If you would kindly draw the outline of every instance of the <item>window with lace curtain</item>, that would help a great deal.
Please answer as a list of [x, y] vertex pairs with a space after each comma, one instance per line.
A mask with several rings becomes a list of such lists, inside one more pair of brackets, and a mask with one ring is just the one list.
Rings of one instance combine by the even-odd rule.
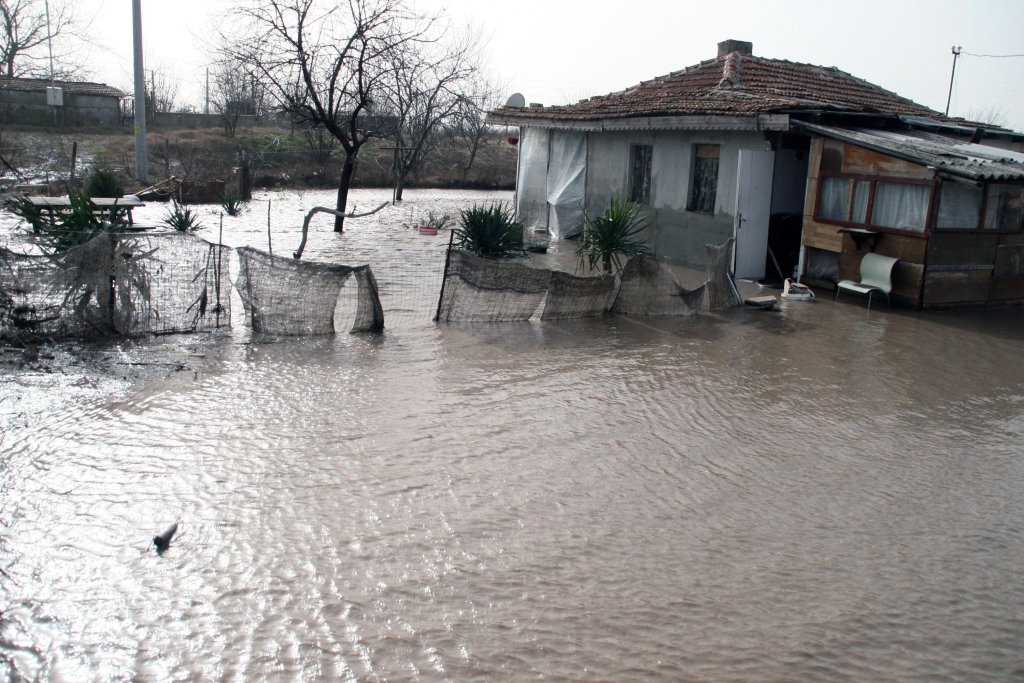
[[923, 232], [927, 224], [932, 188], [931, 183], [896, 179], [874, 179], [836, 175], [823, 175], [819, 181], [819, 193], [815, 216], [822, 220], [867, 227], [882, 227], [915, 232]]

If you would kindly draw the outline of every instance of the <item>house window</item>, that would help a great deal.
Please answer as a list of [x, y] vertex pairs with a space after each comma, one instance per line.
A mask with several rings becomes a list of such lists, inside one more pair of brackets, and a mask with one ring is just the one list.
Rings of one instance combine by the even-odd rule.
[[714, 214], [719, 166], [720, 145], [701, 144], [694, 146], [694, 158], [691, 199], [689, 210], [696, 212]]
[[630, 164], [629, 197], [631, 201], [642, 204], [650, 204], [650, 197], [652, 166], [652, 145], [632, 145], [630, 152]]
[[1024, 186], [1001, 184], [988, 185], [985, 209], [984, 229], [1010, 231], [1021, 230], [1024, 219]]

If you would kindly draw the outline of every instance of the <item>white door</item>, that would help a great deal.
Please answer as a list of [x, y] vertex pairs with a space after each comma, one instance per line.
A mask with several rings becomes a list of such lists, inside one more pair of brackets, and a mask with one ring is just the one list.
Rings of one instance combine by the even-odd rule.
[[735, 238], [735, 277], [745, 279], [760, 279], [765, 275], [774, 163], [774, 151], [739, 150], [734, 231]]

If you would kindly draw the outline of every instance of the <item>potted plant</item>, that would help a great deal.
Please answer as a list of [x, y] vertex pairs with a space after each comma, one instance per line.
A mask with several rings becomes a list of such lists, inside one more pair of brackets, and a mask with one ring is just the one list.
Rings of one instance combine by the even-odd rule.
[[420, 220], [418, 227], [418, 231], [422, 234], [429, 235], [435, 235], [446, 225], [450, 218], [449, 214], [436, 214], [431, 210], [425, 218]]

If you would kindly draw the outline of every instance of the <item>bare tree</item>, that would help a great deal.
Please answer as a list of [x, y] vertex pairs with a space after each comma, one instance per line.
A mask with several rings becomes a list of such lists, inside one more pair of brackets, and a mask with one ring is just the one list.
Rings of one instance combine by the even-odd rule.
[[212, 101], [214, 109], [222, 118], [225, 134], [234, 137], [239, 119], [242, 114], [247, 112], [248, 106], [245, 100], [246, 95], [247, 75], [241, 65], [233, 61], [228, 61], [220, 64], [214, 71]]
[[963, 114], [963, 118], [969, 121], [985, 124], [996, 127], [1004, 127], [1007, 125], [1008, 117], [1007, 111], [996, 104], [969, 109]]
[[470, 85], [461, 101], [459, 111], [452, 127], [452, 137], [454, 141], [464, 147], [465, 154], [459, 163], [461, 175], [461, 183], [465, 183], [469, 173], [486, 139], [493, 131], [493, 126], [486, 121], [486, 114], [500, 105], [504, 87], [493, 85], [479, 73]]
[[[341, 146], [345, 157], [338, 185], [336, 209], [345, 212], [349, 189], [360, 149], [376, 133], [364, 125], [367, 115], [374, 111], [389, 54], [421, 39], [431, 22], [406, 9], [402, 0], [350, 0], [340, 3], [323, 0], [260, 0], [235, 10], [237, 37], [222, 40], [224, 56], [243, 65], [258, 77], [271, 95], [298, 123], [323, 127]], [[343, 217], [336, 216], [334, 230], [340, 232], [343, 228]]]
[[181, 81], [172, 66], [160, 65], [149, 70], [149, 81], [146, 93], [146, 101], [147, 113], [151, 116], [155, 113], [166, 113], [177, 111], [177, 102], [181, 85]]
[[467, 34], [456, 41], [431, 41], [427, 46], [407, 45], [390, 53], [387, 60], [388, 68], [382, 83], [386, 101], [386, 109], [393, 118], [395, 199], [401, 200], [406, 178], [417, 171], [425, 159], [437, 145], [440, 132], [445, 124], [456, 119], [464, 103], [466, 89], [477, 72], [476, 43]]
[[[50, 77], [48, 38], [52, 39], [54, 50], [54, 77], [64, 80], [79, 75], [83, 67], [69, 58], [69, 49], [65, 39], [73, 36], [78, 23], [75, 13], [75, 0], [52, 0], [47, 4], [46, 0], [0, 0], [0, 64], [4, 75], [11, 77]], [[49, 23], [47, 19], [47, 8], [49, 12]]]

